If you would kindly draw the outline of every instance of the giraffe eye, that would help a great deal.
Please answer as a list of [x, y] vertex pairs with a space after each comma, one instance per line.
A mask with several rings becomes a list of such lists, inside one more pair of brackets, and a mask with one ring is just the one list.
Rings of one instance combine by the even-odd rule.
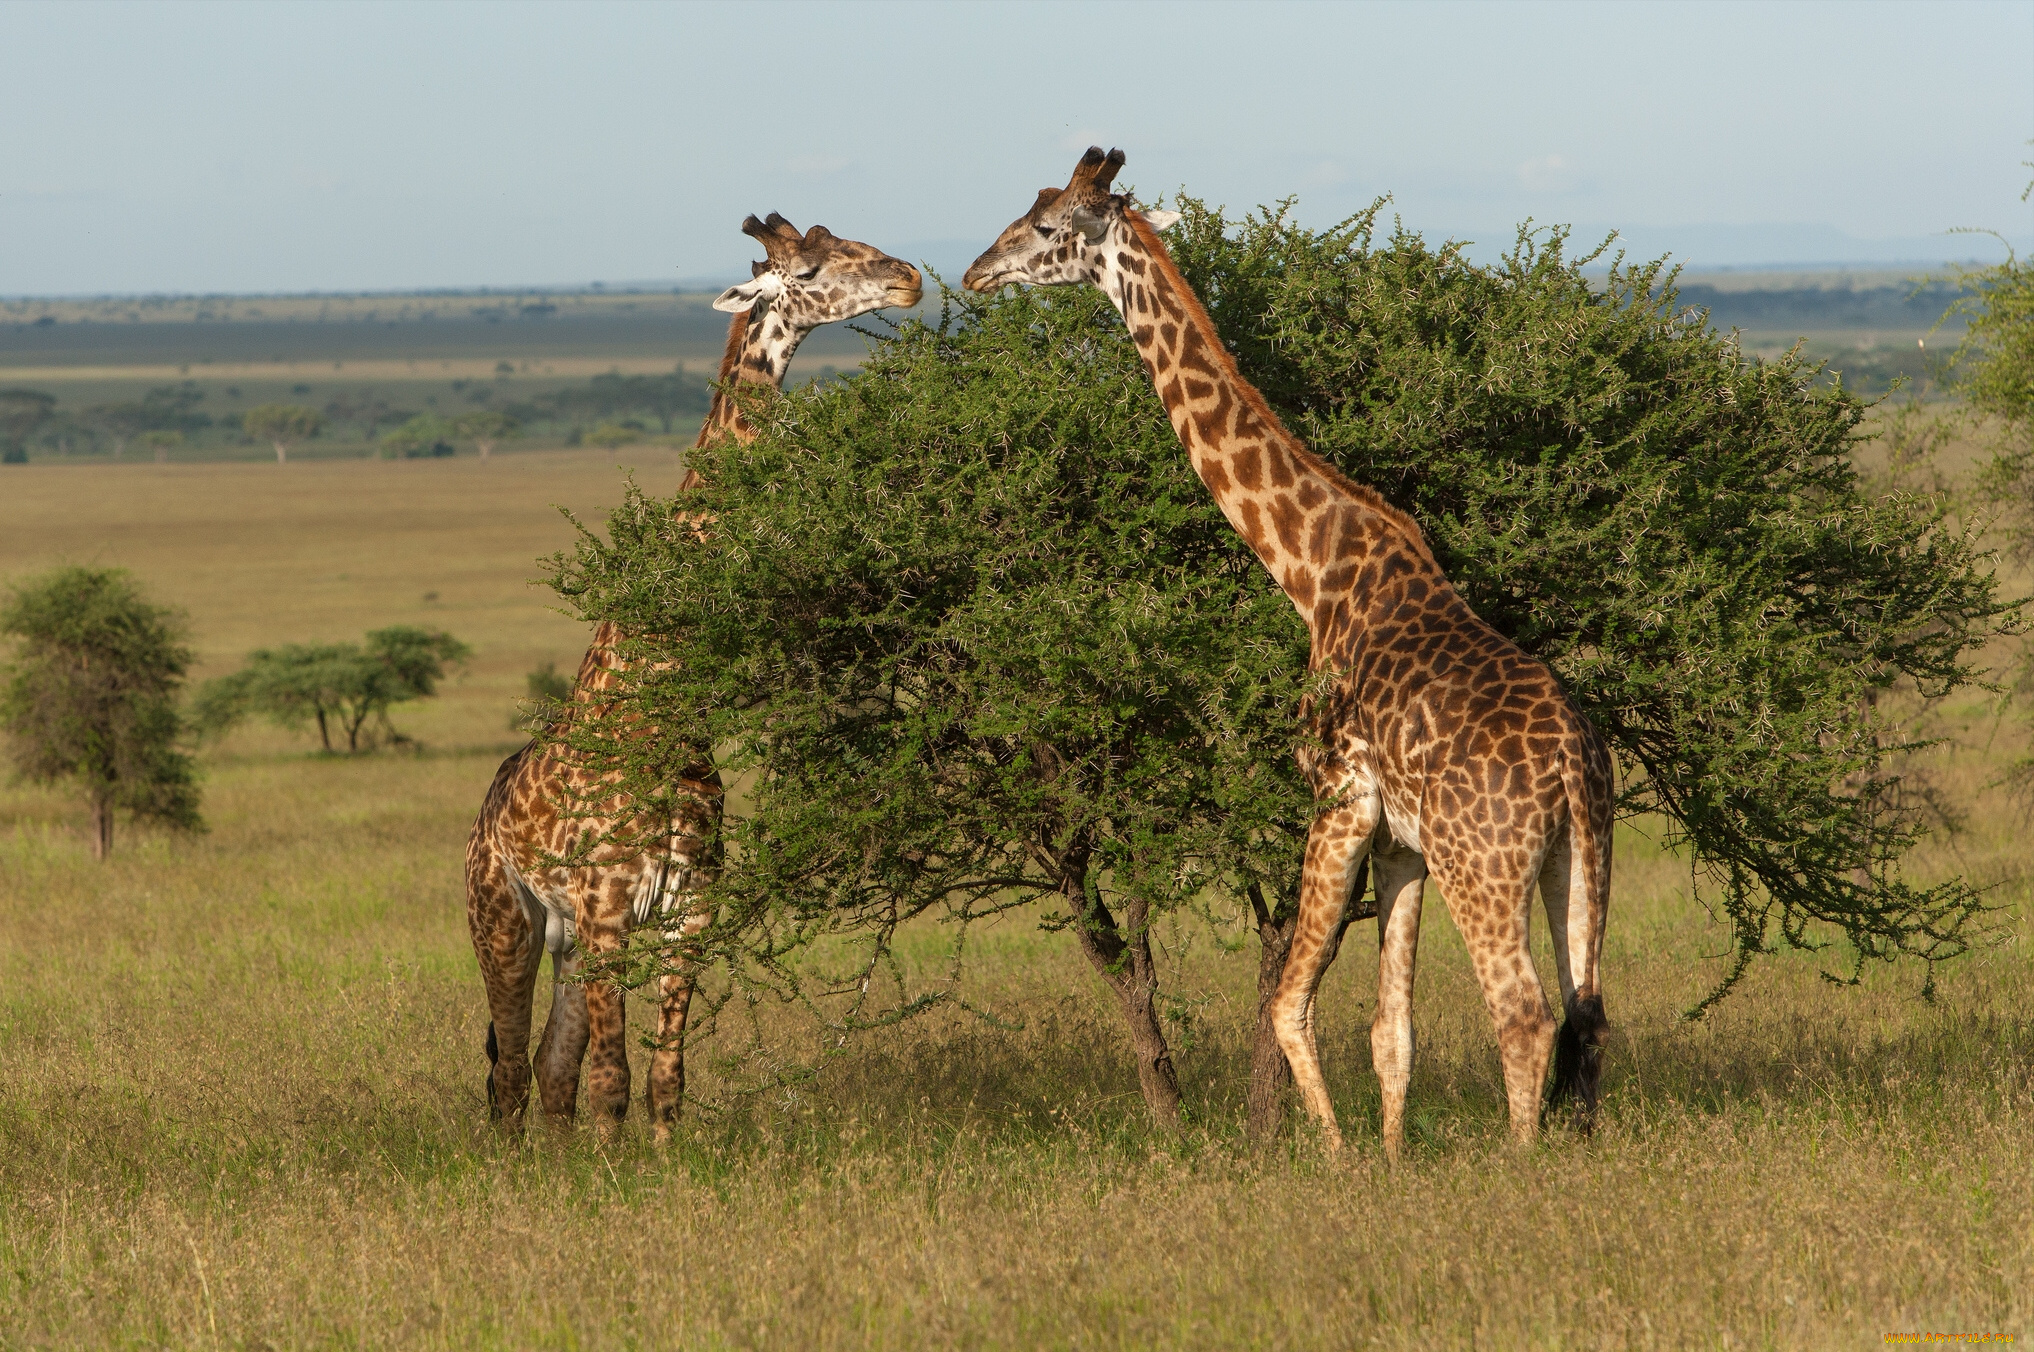
[[1040, 236], [1048, 239], [1052, 237], [1055, 232], [1049, 227], [1042, 224], [1038, 224], [1033, 227]]
[[809, 281], [816, 277], [821, 268], [818, 265], [801, 272], [794, 275], [794, 279], [801, 281]]

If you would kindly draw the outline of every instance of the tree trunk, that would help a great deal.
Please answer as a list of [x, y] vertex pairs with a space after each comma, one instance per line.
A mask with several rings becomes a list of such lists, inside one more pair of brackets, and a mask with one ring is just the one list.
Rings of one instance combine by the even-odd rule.
[[316, 710], [316, 719], [323, 749], [328, 755], [333, 751], [329, 734], [326, 709], [319, 706]]
[[[1275, 907], [1268, 906], [1258, 885], [1254, 882], [1247, 888], [1261, 943], [1257, 991], [1257, 1015], [1252, 1047], [1250, 1082], [1246, 1096], [1248, 1137], [1259, 1145], [1274, 1139], [1283, 1126], [1291, 1079], [1290, 1067], [1278, 1042], [1273, 1021], [1273, 1001], [1283, 974], [1298, 918], [1295, 900], [1281, 898]], [[1342, 922], [1329, 941], [1326, 960], [1332, 963], [1350, 920], [1376, 917], [1377, 905], [1368, 895], [1368, 860], [1359, 869]]]
[[1085, 860], [1075, 863], [1062, 878], [1061, 892], [1075, 920], [1073, 930], [1085, 955], [1117, 997], [1129, 1032], [1144, 1100], [1157, 1126], [1174, 1131], [1180, 1125], [1181, 1093], [1156, 1006], [1157, 978], [1149, 944], [1149, 902], [1131, 901], [1125, 911], [1129, 927], [1127, 938], [1104, 903], [1085, 892]]
[[286, 458], [287, 448], [286, 444], [280, 441], [277, 441], [272, 443], [276, 453], [277, 460], [279, 464], [286, 463]]
[[92, 796], [90, 825], [92, 855], [95, 860], [105, 860], [110, 855], [113, 835], [113, 807], [109, 796], [102, 793], [96, 793]]

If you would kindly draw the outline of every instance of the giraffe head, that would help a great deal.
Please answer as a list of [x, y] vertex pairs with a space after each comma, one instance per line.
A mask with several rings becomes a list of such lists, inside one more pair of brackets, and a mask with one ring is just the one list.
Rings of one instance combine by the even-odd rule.
[[819, 224], [802, 233], [774, 211], [763, 221], [751, 215], [742, 223], [743, 232], [758, 240], [766, 250], [767, 260], [752, 264], [752, 281], [727, 289], [714, 302], [714, 309], [741, 312], [763, 304], [792, 329], [804, 331], [889, 306], [907, 307], [917, 304], [922, 294], [922, 278], [916, 268], [863, 243], [838, 238]]
[[967, 270], [962, 284], [972, 291], [991, 292], [1008, 283], [1048, 285], [1081, 283], [1102, 284], [1110, 266], [1109, 242], [1130, 233], [1129, 217], [1140, 215], [1153, 229], [1164, 230], [1178, 219], [1178, 212], [1137, 209], [1126, 195], [1111, 194], [1109, 184], [1126, 159], [1122, 151], [1090, 147], [1076, 166], [1065, 189], [1042, 188], [1030, 210], [1011, 224]]

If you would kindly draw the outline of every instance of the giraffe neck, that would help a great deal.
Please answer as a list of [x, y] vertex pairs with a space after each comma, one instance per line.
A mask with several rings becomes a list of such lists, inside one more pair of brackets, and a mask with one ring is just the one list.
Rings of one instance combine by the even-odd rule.
[[1357, 586], [1367, 560], [1384, 553], [1401, 553], [1414, 570], [1441, 575], [1417, 524], [1372, 489], [1351, 481], [1293, 436], [1237, 367], [1206, 311], [1149, 225], [1133, 215], [1119, 219], [1098, 247], [1102, 270], [1097, 282], [1121, 313], [1177, 436], [1224, 515], [1272, 575], [1318, 639], [1338, 600]]
[[[743, 414], [739, 400], [728, 395], [732, 384], [756, 384], [781, 389], [790, 361], [810, 329], [788, 320], [781, 305], [766, 304], [733, 313], [709, 411], [695, 443], [695, 448], [729, 437], [745, 442], [754, 439], [755, 431]], [[688, 471], [687, 484], [697, 481]]]

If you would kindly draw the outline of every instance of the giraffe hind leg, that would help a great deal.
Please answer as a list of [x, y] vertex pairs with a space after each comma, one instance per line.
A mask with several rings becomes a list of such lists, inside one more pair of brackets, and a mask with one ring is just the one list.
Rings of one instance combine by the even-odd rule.
[[576, 1113], [581, 1067], [588, 1041], [588, 1013], [585, 986], [576, 979], [582, 963], [575, 942], [561, 924], [551, 924], [546, 940], [552, 954], [553, 990], [552, 1002], [537, 1055], [536, 1069], [539, 1092], [547, 1119], [557, 1126], [571, 1122]]
[[1452, 861], [1449, 868], [1436, 867], [1442, 895], [1463, 938], [1497, 1038], [1512, 1136], [1518, 1143], [1528, 1143], [1537, 1137], [1543, 1089], [1555, 1039], [1555, 1023], [1530, 953], [1530, 873], [1523, 877], [1494, 877]]
[[543, 951], [541, 925], [534, 926], [522, 900], [483, 840], [469, 850], [468, 877], [469, 929], [486, 992], [490, 1018], [486, 1047], [490, 1063], [485, 1085], [491, 1119], [512, 1130], [521, 1126], [529, 1094], [530, 1069], [527, 1051], [530, 1033], [532, 996]]
[[1382, 1139], [1388, 1160], [1396, 1164], [1402, 1153], [1404, 1112], [1415, 1048], [1412, 1009], [1415, 968], [1426, 871], [1425, 860], [1411, 850], [1399, 847], [1374, 851], [1373, 865], [1377, 880], [1379, 944], [1379, 996], [1371, 1033], [1372, 1056], [1382, 1095]]

